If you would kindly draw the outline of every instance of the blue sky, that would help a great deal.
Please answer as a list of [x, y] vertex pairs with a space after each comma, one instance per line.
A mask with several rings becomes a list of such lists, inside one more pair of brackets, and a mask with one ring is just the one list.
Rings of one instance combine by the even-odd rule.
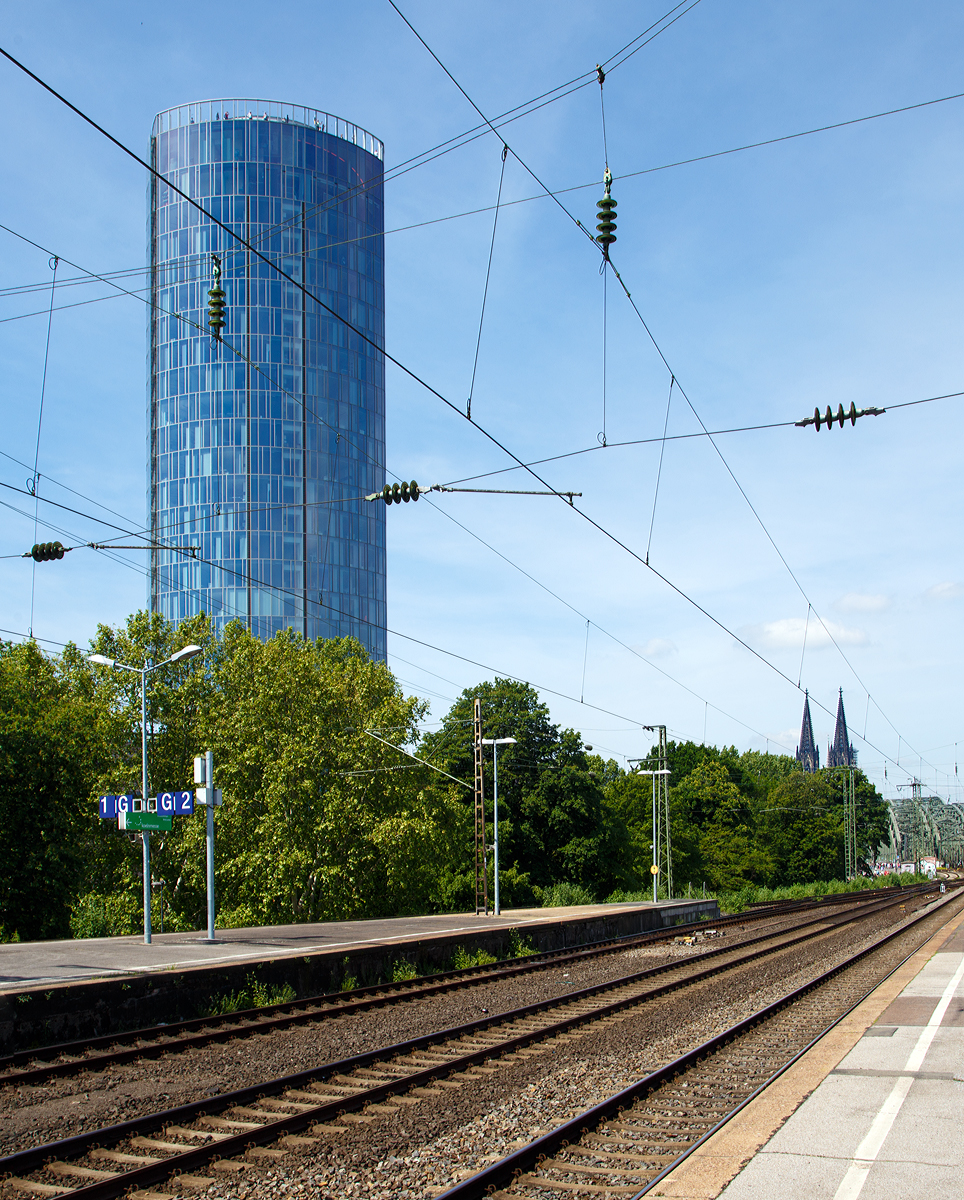
[[[659, 444], [613, 445], [662, 435], [671, 376], [623, 294], [608, 280], [606, 447], [601, 448], [603, 289], [598, 255], [573, 223], [510, 156], [501, 210], [473, 404], [474, 419], [525, 461], [587, 450], [536, 469], [555, 488], [583, 492], [579, 507], [649, 563], [726, 628], [722, 628], [558, 499], [446, 494], [389, 511], [389, 628], [394, 670], [440, 717], [456, 693], [489, 673], [420, 641], [542, 686], [555, 720], [578, 727], [599, 750], [632, 757], [649, 747], [640, 723], [667, 723], [672, 735], [751, 748], [795, 748], [802, 702], [796, 680], [812, 692], [816, 735], [826, 744], [840, 686], [862, 763], [889, 796], [913, 774], [954, 799], [961, 668], [960, 398], [891, 411], [840, 431], [782, 428], [719, 436], [687, 439], [666, 442], [650, 543]], [[796, 420], [825, 405], [886, 406], [964, 390], [961, 356], [962, 99], [674, 169], [637, 173], [689, 158], [961, 92], [964, 11], [949, 2], [910, 7], [882, 0], [780, 5], [704, 0], [605, 79], [608, 148], [619, 215], [614, 261], [678, 382], [709, 430]], [[358, 123], [384, 140], [388, 168], [477, 124], [475, 112], [384, 0], [339, 4], [39, 3], [5, 14], [0, 44], [138, 152], [144, 152], [155, 111], [193, 99], [249, 95], [313, 105]], [[50, 293], [5, 291], [50, 282], [49, 251], [98, 273], [145, 264], [146, 182], [138, 167], [9, 64], [0, 65], [0, 97], [5, 111], [0, 222], [44, 249], [0, 230], [0, 359], [4, 415], [0, 480], [21, 489], [34, 460], [47, 326], [44, 312]], [[405, 229], [494, 204], [502, 145], [492, 133], [387, 184], [387, 327], [390, 352], [459, 406], [468, 395], [492, 225], [492, 211]], [[55, 479], [140, 524], [145, 512], [145, 307], [124, 297], [53, 313], [39, 460], [45, 494], [89, 514], [92, 504], [54, 485]], [[595, 68], [671, 7], [664, 3], [407, 3], [399, 5], [484, 113], [495, 115]], [[397, 477], [444, 484], [513, 465], [481, 433], [396, 369], [388, 370], [388, 465]], [[591, 224], [604, 164], [598, 87], [594, 83], [505, 128], [509, 147], [553, 190], [568, 210]], [[37, 567], [32, 629], [40, 638], [86, 641], [98, 621], [117, 622], [146, 601], [143, 553], [118, 554], [127, 565], [85, 550]], [[30, 625], [31, 565], [17, 557], [0, 559], [0, 627], [23, 632]], [[33, 542], [33, 520], [4, 508], [0, 554], [19, 555]], [[110, 533], [83, 516], [45, 514], [77, 541]], [[698, 432], [697, 418], [674, 388], [667, 432]], [[517, 470], [477, 486], [540, 487]], [[63, 288], [58, 305], [109, 293], [109, 289]], [[30, 498], [5, 490], [0, 499], [32, 514]]]

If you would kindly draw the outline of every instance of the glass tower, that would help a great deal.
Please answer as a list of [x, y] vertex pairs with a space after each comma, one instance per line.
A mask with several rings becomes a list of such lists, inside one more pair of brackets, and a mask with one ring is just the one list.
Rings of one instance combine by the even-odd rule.
[[[385, 505], [361, 499], [381, 488], [385, 472], [383, 147], [380, 141], [352, 124], [314, 109], [251, 98], [185, 104], [157, 115], [149, 148], [155, 169], [311, 293], [312, 299], [153, 176], [149, 218], [151, 280], [149, 428], [152, 608], [175, 621], [204, 610], [220, 628], [237, 617], [262, 638], [289, 626], [308, 638], [355, 635], [376, 659], [386, 658]], [[207, 304], [218, 261], [225, 298], [225, 325], [220, 343], [209, 333]], [[371, 338], [372, 346], [321, 304]]]

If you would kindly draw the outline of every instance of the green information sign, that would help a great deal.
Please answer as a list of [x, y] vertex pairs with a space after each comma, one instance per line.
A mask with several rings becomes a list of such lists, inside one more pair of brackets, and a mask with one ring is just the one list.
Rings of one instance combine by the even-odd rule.
[[130, 831], [171, 831], [173, 827], [173, 816], [149, 812], [120, 812], [118, 816], [118, 825], [119, 829]]

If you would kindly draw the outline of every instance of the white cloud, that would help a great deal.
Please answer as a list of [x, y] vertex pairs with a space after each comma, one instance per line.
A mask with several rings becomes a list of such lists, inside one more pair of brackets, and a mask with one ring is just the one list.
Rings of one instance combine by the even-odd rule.
[[805, 618], [794, 617], [782, 619], [744, 628], [740, 633], [747, 641], [771, 649], [784, 649], [803, 648], [805, 635], [807, 649], [818, 649], [831, 645], [831, 636], [838, 645], [866, 645], [869, 639], [864, 631], [847, 627], [833, 621], [826, 621], [822, 624], [812, 617], [808, 623]]
[[924, 594], [925, 598], [930, 600], [945, 601], [959, 598], [964, 592], [964, 587], [960, 583], [950, 582], [942, 582], [928, 589]]
[[834, 606], [837, 610], [845, 612], [882, 612], [890, 606], [890, 600], [888, 596], [852, 592], [846, 594], [837, 601]]
[[636, 645], [632, 648], [645, 657], [650, 659], [659, 658], [664, 658], [676, 653], [678, 649], [675, 643], [668, 639], [662, 638], [652, 638], [644, 645]]

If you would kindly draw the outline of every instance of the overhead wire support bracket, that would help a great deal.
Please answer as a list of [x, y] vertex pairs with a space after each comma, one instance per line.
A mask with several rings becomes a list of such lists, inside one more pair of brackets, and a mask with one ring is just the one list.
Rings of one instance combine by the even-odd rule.
[[179, 553], [187, 553], [194, 559], [200, 547], [195, 545], [179, 547], [166, 545], [162, 543], [140, 544], [132, 544], [98, 543], [91, 542], [83, 544], [88, 548], [96, 550], [115, 550], [119, 549], [142, 550], [167, 550]]
[[409, 484], [397, 485], [385, 485], [382, 490], [363, 496], [364, 501], [372, 502], [381, 499], [385, 500], [386, 504], [410, 499], [417, 500], [419, 496], [430, 492], [552, 496], [565, 498], [572, 506], [574, 497], [582, 498], [582, 492], [571, 491], [469, 488], [448, 486], [436, 484], [429, 487], [422, 487], [413, 481]]
[[857, 418], [869, 415], [877, 416], [886, 413], [886, 408], [869, 407], [864, 409], [857, 409], [852, 401], [849, 410], [845, 411], [842, 404], [838, 405], [838, 409], [835, 414], [828, 404], [825, 414], [821, 414], [819, 407], [815, 408], [813, 416], [795, 422], [795, 427], [805, 427], [809, 425], [815, 425], [816, 431], [820, 431], [822, 424], [826, 424], [828, 428], [832, 428], [835, 420], [839, 423], [840, 428], [844, 427], [845, 420], [850, 420], [852, 427], [856, 422]]

